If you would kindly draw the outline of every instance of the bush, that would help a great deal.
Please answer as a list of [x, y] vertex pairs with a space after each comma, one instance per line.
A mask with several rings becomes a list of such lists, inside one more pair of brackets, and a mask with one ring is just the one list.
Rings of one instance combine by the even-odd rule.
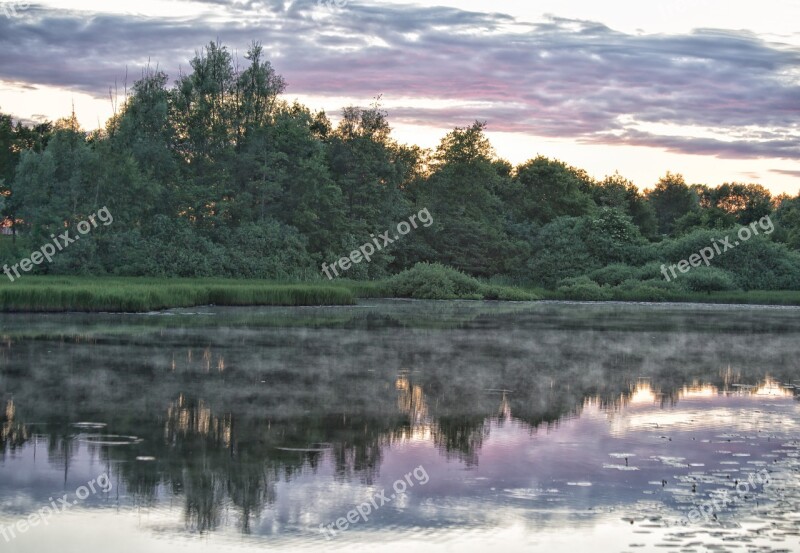
[[538, 230], [532, 240], [533, 251], [528, 264], [529, 275], [532, 281], [541, 286], [552, 288], [562, 279], [591, 274], [595, 271], [600, 271], [611, 264], [624, 265], [638, 265], [651, 257], [653, 253], [648, 250], [649, 246], [629, 217], [615, 209], [602, 208], [593, 214], [580, 217], [559, 217]]
[[558, 283], [557, 292], [566, 299], [590, 301], [600, 301], [609, 300], [613, 297], [610, 287], [606, 286], [601, 286], [586, 276], [563, 279]]
[[748, 290], [790, 290], [800, 288], [800, 255], [788, 249], [785, 245], [774, 242], [764, 232], [745, 241], [738, 237], [736, 228], [724, 230], [697, 230], [673, 240], [666, 241], [660, 245], [661, 257], [668, 266], [699, 252], [703, 248], [710, 248], [715, 240], [723, 251], [725, 247], [719, 242], [726, 236], [734, 247], [715, 255], [711, 262], [712, 268], [723, 269], [733, 278], [735, 286]]
[[705, 292], [709, 294], [715, 291], [728, 291], [737, 289], [735, 278], [727, 271], [712, 267], [699, 267], [691, 270], [685, 274], [681, 274], [676, 281], [680, 286], [689, 291], [696, 292]]
[[662, 276], [659, 277], [639, 280], [639, 284], [645, 286], [659, 289], [669, 291], [677, 291], [681, 288], [673, 281], [668, 282]]
[[623, 264], [612, 264], [592, 272], [589, 276], [591, 279], [601, 285], [608, 285], [615, 286], [620, 284], [629, 279], [636, 279], [639, 273], [639, 269]]
[[560, 217], [539, 229], [532, 241], [534, 248], [530, 259], [527, 264], [529, 278], [536, 284], [550, 289], [554, 288], [560, 280], [585, 274], [602, 267], [603, 263], [594, 258], [589, 252], [584, 242], [583, 231], [583, 222], [581, 218], [573, 217]]
[[618, 299], [630, 301], [645, 301], [652, 302], [665, 301], [670, 297], [670, 293], [677, 287], [668, 283], [662, 279], [661, 281], [655, 280], [641, 281], [633, 279], [629, 279], [621, 283], [613, 289], [614, 297]]
[[442, 300], [453, 299], [499, 299], [520, 301], [537, 299], [535, 295], [519, 290], [515, 290], [499, 286], [491, 286], [483, 283], [455, 269], [436, 263], [426, 263], [422, 262], [392, 277], [388, 280], [386, 285], [388, 294], [395, 297]]
[[666, 281], [661, 270], [662, 262], [654, 261], [644, 265], [644, 266], [637, 268], [637, 275], [634, 277], [641, 281], [656, 280]]

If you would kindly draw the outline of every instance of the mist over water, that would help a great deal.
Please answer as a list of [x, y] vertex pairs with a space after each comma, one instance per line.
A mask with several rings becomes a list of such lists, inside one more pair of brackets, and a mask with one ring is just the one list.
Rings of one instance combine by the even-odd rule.
[[[146, 315], [0, 315], [0, 528], [8, 527], [104, 473], [113, 487], [95, 492], [39, 526], [0, 543], [14, 551], [37, 551], [56, 544], [64, 551], [97, 550], [110, 544], [123, 551], [302, 549], [328, 550], [407, 549], [484, 551], [499, 544], [512, 551], [632, 551], [665, 546], [697, 551], [698, 544], [718, 544], [718, 550], [768, 548], [800, 551], [800, 409], [800, 309], [685, 305], [368, 301], [353, 307], [295, 308], [201, 308]], [[395, 497], [343, 532], [335, 522], [383, 490]], [[392, 486], [423, 466], [427, 482], [399, 493]], [[764, 471], [770, 478], [737, 496], [737, 485]], [[722, 490], [735, 500], [713, 511], [707, 506]], [[705, 515], [689, 524], [685, 518], [701, 507]], [[336, 536], [325, 535], [319, 527], [333, 524]]]

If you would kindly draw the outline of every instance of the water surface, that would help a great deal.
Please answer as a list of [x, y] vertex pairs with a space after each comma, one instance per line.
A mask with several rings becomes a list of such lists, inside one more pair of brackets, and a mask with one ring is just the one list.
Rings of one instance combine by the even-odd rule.
[[[375, 550], [486, 551], [501, 544], [505, 551], [800, 551], [800, 310], [793, 308], [544, 303], [369, 301], [353, 307], [295, 308], [200, 308], [142, 315], [98, 314], [0, 315], [0, 532], [0, 548], [21, 552], [106, 550], [123, 551]], [[71, 506], [21, 533], [15, 524], [66, 495]], [[335, 523], [383, 492], [387, 501], [341, 532]], [[393, 489], [398, 480], [407, 482], [403, 494]]]

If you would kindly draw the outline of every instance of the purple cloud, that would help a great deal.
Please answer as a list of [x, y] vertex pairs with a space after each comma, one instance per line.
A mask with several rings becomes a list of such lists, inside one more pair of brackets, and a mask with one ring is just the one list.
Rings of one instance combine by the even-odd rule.
[[[262, 40], [277, 70], [288, 80], [290, 94], [343, 95], [369, 99], [382, 92], [387, 98], [412, 97], [452, 100], [447, 108], [402, 107], [391, 110], [392, 121], [449, 127], [486, 119], [491, 130], [523, 132], [590, 143], [647, 145], [677, 152], [736, 158], [800, 158], [800, 83], [785, 76], [800, 63], [799, 48], [770, 42], [746, 32], [703, 29], [680, 35], [634, 35], [617, 32], [599, 23], [555, 18], [531, 25], [506, 15], [410, 5], [349, 3], [342, 9], [318, 10], [315, 0], [297, 1], [286, 6], [279, 0], [240, 3], [206, 0], [227, 8], [231, 22], [219, 23], [201, 18], [150, 18], [128, 15], [95, 15], [30, 8], [24, 17], [0, 19], [0, 78], [25, 83], [69, 87], [105, 97], [109, 87], [123, 79], [128, 66], [131, 82], [148, 59], [160, 64], [174, 78], [199, 47], [216, 38], [242, 53], [251, 39]], [[640, 130], [654, 124], [709, 128], [730, 138], [725, 140], [664, 135]]]

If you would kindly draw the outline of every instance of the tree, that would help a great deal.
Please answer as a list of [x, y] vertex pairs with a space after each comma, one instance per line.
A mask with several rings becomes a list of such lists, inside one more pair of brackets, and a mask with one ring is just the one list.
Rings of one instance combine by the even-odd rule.
[[771, 194], [767, 189], [760, 185], [756, 184], [726, 183], [713, 190], [711, 195], [714, 207], [734, 216], [737, 224], [746, 225], [758, 220], [772, 212], [773, 206]]
[[787, 195], [781, 195], [775, 199], [777, 206], [774, 216], [775, 218], [775, 232], [772, 237], [774, 240], [782, 242], [794, 250], [800, 250], [800, 194], [796, 197], [792, 198]]
[[256, 220], [261, 221], [271, 218], [294, 227], [307, 237], [309, 250], [315, 254], [318, 261], [335, 256], [339, 257], [342, 252], [341, 243], [347, 227], [346, 213], [341, 190], [332, 179], [326, 161], [324, 144], [317, 140], [312, 129], [313, 118], [308, 110], [297, 105], [292, 106], [282, 105], [276, 109], [273, 123], [254, 136], [239, 158], [244, 159], [252, 170], [246, 182], [244, 198], [256, 198]]
[[519, 219], [545, 224], [561, 216], [581, 216], [590, 212], [594, 206], [592, 199], [585, 191], [591, 187], [590, 179], [584, 173], [557, 161], [540, 156], [516, 168], [511, 185], [503, 195], [505, 202]]
[[675, 230], [676, 221], [685, 215], [698, 209], [698, 199], [686, 184], [682, 175], [668, 172], [665, 176], [661, 178], [653, 190], [646, 192], [647, 199], [656, 212], [658, 223], [658, 229], [661, 234], [672, 235]]
[[434, 223], [425, 240], [441, 262], [474, 275], [489, 276], [509, 271], [514, 266], [523, 264], [520, 256], [527, 250], [523, 242], [511, 239], [505, 231], [505, 220], [500, 199], [493, 191], [507, 187], [494, 162], [494, 153], [484, 133], [485, 124], [478, 122], [469, 127], [455, 128], [442, 140], [433, 157], [431, 174], [423, 186], [418, 198], [419, 206], [427, 208], [434, 218]]
[[656, 237], [658, 230], [658, 223], [655, 210], [635, 184], [617, 173], [590, 187], [590, 192], [595, 204], [601, 207], [609, 207], [619, 209], [628, 214], [644, 236], [651, 239]]

